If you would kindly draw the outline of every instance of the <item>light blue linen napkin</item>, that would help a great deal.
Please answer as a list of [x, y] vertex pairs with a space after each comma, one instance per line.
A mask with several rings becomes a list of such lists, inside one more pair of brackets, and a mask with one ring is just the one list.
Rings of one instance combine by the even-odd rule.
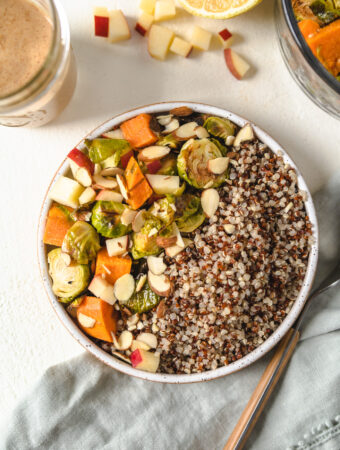
[[[189, 385], [163, 385], [135, 379], [119, 373], [105, 366], [88, 353], [74, 359], [50, 368], [26, 399], [21, 401], [0, 431], [0, 448], [8, 450], [44, 449], [55, 450], [93, 450], [97, 449], [138, 450], [205, 450], [222, 449], [268, 362], [271, 354], [241, 372], [211, 382]], [[285, 373], [278, 385], [245, 448], [257, 450], [305, 449], [340, 450], [340, 288], [331, 290], [314, 301], [301, 339]], [[340, 202], [340, 174], [329, 182], [328, 186], [315, 197], [320, 227], [321, 252], [318, 279], [326, 274], [339, 256]]]

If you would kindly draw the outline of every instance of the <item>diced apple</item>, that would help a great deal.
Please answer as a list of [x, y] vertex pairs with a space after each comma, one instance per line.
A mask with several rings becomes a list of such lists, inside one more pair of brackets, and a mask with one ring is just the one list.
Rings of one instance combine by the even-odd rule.
[[249, 123], [242, 127], [237, 134], [233, 143], [233, 146], [236, 147], [240, 146], [241, 143], [244, 142], [253, 140], [255, 137], [252, 126]]
[[76, 148], [72, 149], [67, 156], [69, 159], [71, 161], [77, 165], [77, 169], [83, 167], [87, 169], [91, 175], [94, 173], [94, 164], [83, 152]]
[[176, 36], [173, 41], [170, 47], [170, 51], [183, 57], [188, 57], [190, 54], [193, 48], [192, 44]]
[[101, 135], [105, 138], [116, 139], [124, 139], [124, 137], [122, 132], [119, 127], [118, 129], [112, 130], [104, 133]]
[[229, 48], [226, 48], [224, 51], [225, 60], [228, 68], [233, 76], [237, 79], [240, 80], [244, 77], [249, 70], [250, 69], [250, 65], [242, 58], [235, 52]]
[[77, 170], [74, 177], [76, 181], [77, 181], [83, 186], [87, 187], [91, 186], [92, 182], [92, 178], [91, 175], [88, 170], [84, 167], [81, 167], [77, 169]]
[[112, 201], [119, 203], [120, 203], [123, 201], [123, 197], [120, 193], [113, 191], [104, 189], [100, 191], [96, 197], [95, 200]]
[[157, 25], [153, 24], [150, 29], [149, 33], [148, 42], [148, 50], [151, 56], [157, 59], [161, 60], [165, 60], [166, 57], [174, 36], [173, 32], [167, 28]]
[[150, 28], [154, 20], [154, 19], [153, 15], [143, 12], [140, 17], [139, 17], [135, 27], [135, 30], [143, 36], [145, 36], [147, 32]]
[[148, 14], [153, 15], [155, 7], [156, 0], [140, 0], [139, 7], [141, 10]]
[[109, 12], [109, 36], [108, 38], [109, 42], [113, 43], [124, 40], [130, 39], [131, 35], [127, 22], [124, 15], [121, 10], [114, 10]]
[[159, 355], [142, 349], [137, 349], [131, 353], [130, 358], [133, 367], [137, 368], [137, 369], [146, 371], [154, 373], [157, 371], [159, 365], [160, 359]]
[[156, 194], [172, 194], [176, 192], [179, 188], [180, 184], [180, 180], [178, 176], [172, 176], [152, 174], [145, 174], [152, 188]]
[[96, 198], [96, 192], [93, 188], [89, 187], [88, 186], [80, 196], [79, 199], [79, 204], [82, 205], [87, 204], [93, 202]]
[[72, 208], [77, 208], [79, 205], [79, 198], [85, 188], [76, 181], [66, 177], [60, 176], [49, 192], [49, 198], [63, 205], [68, 206]]
[[160, 159], [169, 154], [170, 152], [170, 148], [166, 146], [152, 146], [144, 148], [142, 151], [139, 152], [139, 160], [147, 162], [149, 162], [156, 159]]
[[105, 301], [111, 305], [115, 303], [116, 299], [114, 295], [114, 287], [104, 279], [101, 275], [96, 275], [92, 280], [89, 286], [88, 285], [88, 290], [92, 293], [97, 297]]
[[109, 33], [109, 15], [108, 11], [106, 7], [95, 7], [94, 10], [94, 18], [95, 32], [95, 36], [102, 37], [108, 37]]
[[128, 248], [129, 240], [128, 235], [125, 235], [117, 238], [107, 239], [106, 241], [106, 245], [107, 251], [109, 256], [118, 256], [123, 254], [127, 252]]
[[192, 34], [190, 43], [196, 48], [200, 50], [206, 51], [209, 49], [212, 36], [212, 33], [198, 26], [194, 26]]
[[224, 49], [229, 48], [232, 42], [233, 38], [233, 36], [231, 32], [226, 28], [225, 28], [218, 33], [218, 37]]
[[114, 287], [114, 294], [120, 303], [124, 303], [128, 301], [131, 296], [133, 295], [135, 288], [135, 282], [133, 276], [130, 274], [125, 274], [116, 280]]
[[215, 189], [210, 188], [203, 191], [201, 195], [201, 203], [203, 211], [208, 218], [212, 217], [215, 213], [218, 207], [219, 201], [219, 194], [217, 190]]
[[146, 163], [147, 169], [149, 174], [155, 174], [161, 169], [162, 165], [160, 161], [158, 160], [154, 160], [154, 161]]
[[176, 9], [175, 5], [172, 0], [159, 0], [156, 2], [154, 14], [155, 20], [156, 21], [169, 20], [175, 17], [176, 15]]
[[126, 226], [130, 225], [131, 224], [138, 213], [139, 212], [128, 208], [126, 208], [123, 212], [120, 218], [121, 223]]
[[123, 154], [120, 159], [121, 164], [124, 169], [126, 168], [130, 159], [133, 155], [133, 150], [129, 150], [129, 151]]

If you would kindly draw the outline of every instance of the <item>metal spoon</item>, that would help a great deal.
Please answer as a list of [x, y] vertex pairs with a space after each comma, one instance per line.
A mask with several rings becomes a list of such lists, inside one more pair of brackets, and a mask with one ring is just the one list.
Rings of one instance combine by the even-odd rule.
[[311, 303], [311, 300], [332, 287], [336, 286], [340, 281], [340, 260], [336, 267], [314, 291], [309, 296], [298, 318], [292, 327], [280, 343], [272, 359], [267, 366], [247, 405], [242, 413], [238, 422], [225, 445], [224, 450], [241, 450], [249, 436], [281, 375], [292, 355], [300, 336], [300, 329]]

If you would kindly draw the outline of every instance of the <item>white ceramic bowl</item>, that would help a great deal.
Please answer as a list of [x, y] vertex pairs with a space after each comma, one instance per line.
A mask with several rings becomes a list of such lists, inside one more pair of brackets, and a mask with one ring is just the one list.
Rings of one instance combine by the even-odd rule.
[[[278, 343], [294, 323], [303, 307], [312, 285], [316, 269], [318, 256], [318, 229], [316, 216], [312, 198], [305, 182], [295, 164], [277, 142], [260, 128], [253, 124], [252, 125], [259, 139], [263, 142], [275, 153], [281, 152], [285, 162], [295, 168], [298, 176], [298, 187], [307, 192], [306, 209], [312, 225], [314, 241], [310, 251], [306, 275], [300, 292], [291, 310], [280, 326], [276, 330], [267, 340], [253, 351], [242, 358], [226, 366], [201, 373], [173, 375], [175, 374], [153, 373], [137, 370], [104, 351], [88, 338], [72, 320], [53, 293], [51, 286], [51, 282], [48, 272], [46, 249], [43, 243], [43, 236], [46, 218], [51, 202], [48, 198], [48, 193], [58, 177], [68, 172], [68, 163], [65, 159], [54, 177], [45, 197], [40, 216], [38, 234], [38, 257], [44, 286], [53, 307], [59, 318], [72, 335], [82, 346], [105, 364], [121, 372], [146, 380], [169, 383], [186, 383], [207, 381], [230, 374], [246, 367], [258, 360]], [[204, 104], [185, 102], [170, 102], [168, 103], [158, 103], [142, 107], [117, 115], [98, 127], [86, 137], [92, 139], [111, 129], [122, 122], [131, 118], [142, 112], [149, 113], [159, 113], [170, 110], [175, 107], [187, 105], [195, 111], [227, 118], [241, 126], [249, 121], [226, 110]], [[78, 147], [82, 148], [83, 140]]]

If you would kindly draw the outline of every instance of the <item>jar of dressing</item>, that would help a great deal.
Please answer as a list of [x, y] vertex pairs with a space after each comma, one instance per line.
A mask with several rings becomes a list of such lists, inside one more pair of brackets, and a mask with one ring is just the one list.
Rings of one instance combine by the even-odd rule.
[[70, 33], [66, 15], [58, 0], [0, 0], [0, 125], [15, 127], [35, 127], [43, 125], [55, 118], [68, 104], [74, 91], [76, 83], [76, 67], [73, 53], [70, 47]]

